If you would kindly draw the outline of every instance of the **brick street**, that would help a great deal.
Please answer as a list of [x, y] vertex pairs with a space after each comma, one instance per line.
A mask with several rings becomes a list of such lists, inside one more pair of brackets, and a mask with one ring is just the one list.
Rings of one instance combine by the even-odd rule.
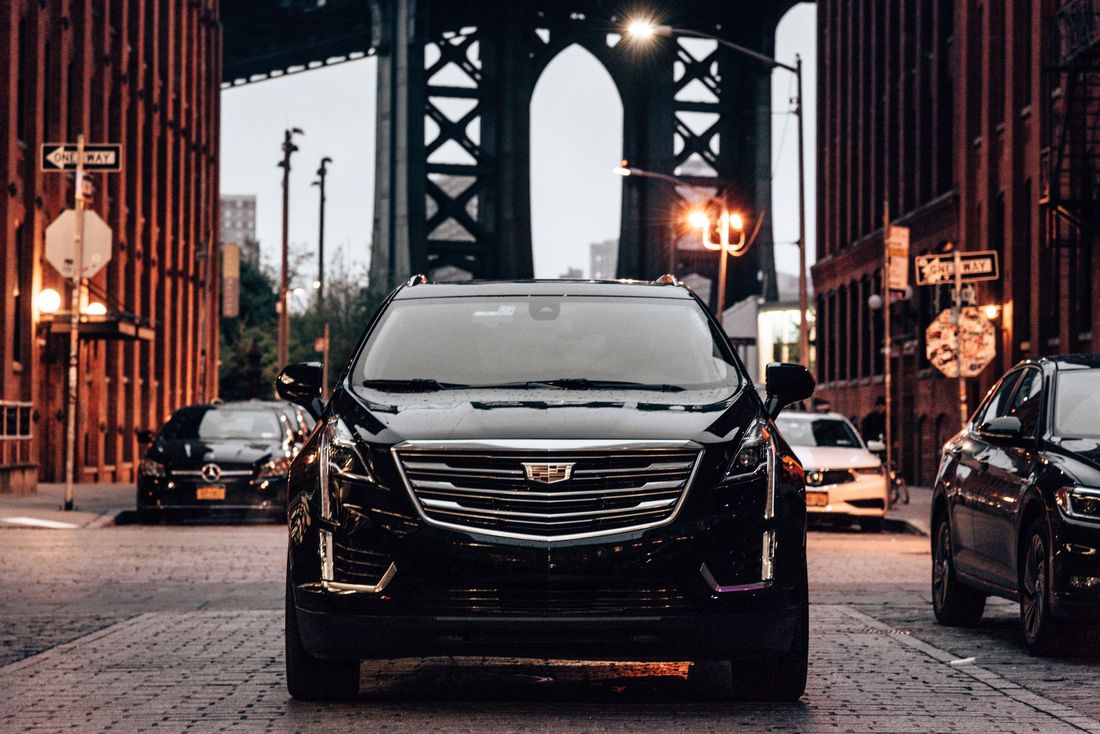
[[[1100, 680], [1100, 667], [1091, 659], [1040, 660], [1027, 655], [1015, 626], [1015, 605], [992, 600], [979, 631], [949, 630], [934, 624], [926, 590], [929, 562], [927, 539], [913, 535], [872, 535], [819, 531], [811, 533], [810, 568], [813, 595], [810, 681], [801, 706], [734, 705], [721, 699], [729, 683], [715, 665], [582, 663], [530, 660], [431, 659], [364, 663], [361, 701], [350, 705], [301, 704], [288, 699], [283, 680], [281, 604], [285, 533], [279, 526], [120, 527], [83, 530], [2, 530], [0, 583], [7, 592], [0, 603], [0, 731], [55, 730], [122, 731], [588, 731], [594, 732], [771, 730], [782, 731], [1100, 731], [1100, 704], [1092, 694]], [[973, 664], [952, 666], [951, 661], [975, 656]]]

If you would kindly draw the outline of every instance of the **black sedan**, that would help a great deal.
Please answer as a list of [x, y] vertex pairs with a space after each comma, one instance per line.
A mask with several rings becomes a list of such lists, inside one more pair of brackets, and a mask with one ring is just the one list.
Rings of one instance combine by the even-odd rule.
[[966, 427], [944, 446], [932, 507], [932, 592], [935, 615], [943, 625], [976, 625], [982, 615], [988, 594], [1019, 601], [1022, 628], [1027, 646], [1034, 654], [1052, 654], [1067, 649], [1095, 621], [1100, 610], [1100, 354], [1064, 356], [1024, 361], [1005, 374], [989, 392]]
[[137, 507], [141, 521], [153, 521], [166, 516], [208, 516], [276, 519], [285, 514], [287, 471], [298, 446], [295, 442], [297, 427], [292, 427], [280, 407], [255, 401], [251, 402], [194, 405], [176, 411], [157, 434], [143, 436], [151, 442], [138, 468]]

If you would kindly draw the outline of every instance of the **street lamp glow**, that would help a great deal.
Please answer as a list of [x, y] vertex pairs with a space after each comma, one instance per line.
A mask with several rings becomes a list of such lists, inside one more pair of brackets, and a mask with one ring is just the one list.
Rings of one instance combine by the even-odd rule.
[[320, 280], [314, 280], [312, 286], [315, 290], [320, 288], [321, 284]]
[[698, 210], [694, 210], [689, 213], [688, 218], [689, 225], [693, 228], [698, 229], [704, 229], [709, 227], [710, 221], [708, 216], [704, 211]]
[[106, 307], [103, 303], [96, 301], [88, 304], [84, 309], [84, 314], [92, 316], [102, 316], [106, 315], [107, 311]]
[[992, 320], [996, 319], [999, 316], [1001, 307], [997, 304], [989, 304], [982, 307], [981, 312], [987, 319]]
[[41, 313], [50, 314], [56, 313], [60, 309], [61, 303], [61, 296], [57, 290], [50, 288], [46, 288], [39, 292], [36, 300], [38, 308]]
[[303, 288], [299, 287], [297, 287], [292, 292], [295, 297], [303, 297], [305, 292]]
[[627, 26], [627, 31], [631, 36], [640, 40], [645, 40], [651, 38], [655, 33], [655, 27], [649, 20], [634, 20]]
[[612, 169], [614, 174], [623, 177], [631, 176], [632, 172], [629, 168], [622, 166], [618, 166]]
[[739, 231], [744, 230], [744, 222], [741, 214], [737, 213], [731, 213], [729, 220], [731, 229], [737, 230]]

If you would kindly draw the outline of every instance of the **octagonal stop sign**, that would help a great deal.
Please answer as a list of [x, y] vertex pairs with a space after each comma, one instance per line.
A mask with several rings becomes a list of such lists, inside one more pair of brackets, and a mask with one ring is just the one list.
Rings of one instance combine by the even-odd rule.
[[[74, 238], [76, 227], [76, 211], [68, 208], [47, 227], [45, 242], [45, 257], [65, 278], [73, 277], [74, 261]], [[95, 211], [88, 210], [84, 212], [82, 248], [83, 277], [92, 277], [108, 263], [112, 256], [112, 230]]]
[[928, 360], [948, 378], [959, 377], [960, 361], [963, 377], [972, 377], [978, 375], [996, 355], [996, 332], [992, 323], [974, 306], [967, 306], [961, 309], [958, 327], [953, 323], [953, 309], [944, 309], [926, 329], [926, 352]]

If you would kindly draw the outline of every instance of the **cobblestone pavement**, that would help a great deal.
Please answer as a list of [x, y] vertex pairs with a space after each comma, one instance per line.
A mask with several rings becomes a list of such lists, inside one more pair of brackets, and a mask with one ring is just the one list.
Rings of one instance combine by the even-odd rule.
[[[807, 695], [799, 706], [726, 704], [729, 676], [713, 665], [563, 662], [535, 660], [428, 659], [364, 663], [361, 701], [342, 705], [303, 704], [288, 700], [283, 681], [281, 600], [285, 534], [280, 527], [212, 527], [0, 530], [0, 727], [0, 731], [373, 731], [510, 732], [765, 731], [988, 731], [1011, 732], [1100, 731], [1100, 704], [1095, 697], [1100, 664], [1088, 658], [1048, 661], [1028, 657], [1015, 630], [1015, 606], [992, 601], [984, 624], [976, 631], [947, 630], [932, 622], [926, 587], [929, 562], [927, 539], [914, 536], [811, 533], [811, 669]], [[951, 665], [954, 660], [974, 656], [972, 665]]]

